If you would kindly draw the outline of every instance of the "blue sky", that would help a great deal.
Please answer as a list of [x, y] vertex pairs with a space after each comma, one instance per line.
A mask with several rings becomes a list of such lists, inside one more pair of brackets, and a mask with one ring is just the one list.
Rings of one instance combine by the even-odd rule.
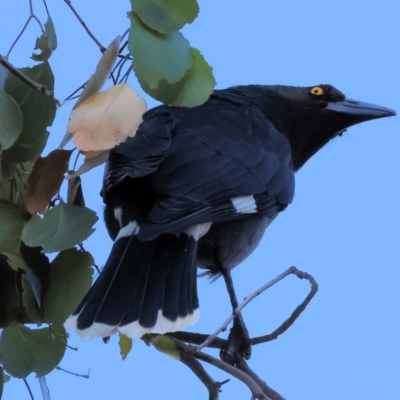
[[[319, 292], [304, 313], [288, 331], [276, 341], [254, 347], [250, 366], [271, 386], [288, 399], [398, 399], [400, 395], [398, 373], [400, 369], [400, 290], [400, 207], [399, 203], [400, 163], [400, 118], [373, 121], [350, 128], [346, 134], [330, 143], [308, 162], [296, 176], [296, 193], [294, 202], [268, 229], [261, 244], [253, 254], [233, 272], [238, 295], [241, 299], [292, 265], [313, 275], [319, 284]], [[199, 48], [213, 68], [218, 88], [250, 83], [306, 86], [329, 82], [352, 98], [400, 110], [399, 2], [395, 0], [311, 1], [219, 0], [199, 0], [200, 14], [193, 24], [183, 29], [192, 46]], [[87, 342], [72, 334], [70, 344], [79, 348], [78, 352], [69, 350], [59, 366], [80, 373], [90, 371], [90, 379], [77, 378], [58, 371], [52, 372], [47, 378], [52, 400], [99, 398], [136, 399], [206, 399], [207, 393], [203, 386], [186, 367], [138, 341], [125, 361], [121, 361], [115, 336], [107, 346], [100, 339]], [[89, 39], [63, 1], [48, 3], [58, 36], [58, 48], [50, 60], [56, 77], [56, 98], [63, 99], [92, 75], [100, 54], [95, 44]], [[289, 277], [252, 302], [243, 312], [251, 336], [272, 332], [304, 298], [309, 288], [307, 282]], [[73, 2], [81, 16], [102, 44], [106, 45], [128, 27], [129, 1], [99, 1], [93, 2]], [[191, 330], [204, 333], [213, 332], [230, 314], [230, 305], [222, 281], [212, 283], [200, 278], [199, 289], [202, 318]], [[1, 54], [5, 54], [29, 13], [27, 1], [2, 0], [0, 7]], [[85, 244], [100, 266], [105, 262], [111, 243], [101, 222], [97, 222], [96, 231]], [[9, 59], [17, 66], [26, 66], [39, 31], [33, 22]], [[102, 167], [82, 178], [88, 206], [101, 214], [102, 202], [98, 195], [101, 185]], [[64, 134], [72, 104], [68, 103], [59, 110], [50, 132], [49, 151], [57, 146]], [[248, 399], [252, 396], [244, 385], [233, 380], [223, 387], [221, 399]], [[5, 400], [30, 398], [22, 381], [14, 379], [5, 385], [4, 396]], [[28, 379], [37, 400], [41, 398], [37, 380], [32, 375]], [[226, 374], [207, 367], [216, 380], [226, 380]], [[40, 1], [33, 3], [43, 21], [45, 17]], [[155, 100], [147, 99], [149, 108], [156, 104]], [[133, 77], [129, 84], [139, 90]]]

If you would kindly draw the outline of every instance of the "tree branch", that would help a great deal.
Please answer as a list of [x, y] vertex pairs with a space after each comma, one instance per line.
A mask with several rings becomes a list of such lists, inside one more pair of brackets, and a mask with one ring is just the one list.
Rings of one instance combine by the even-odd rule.
[[272, 400], [284, 400], [284, 398], [278, 393], [270, 387], [263, 381], [258, 376], [253, 370], [251, 370], [246, 361], [241, 356], [236, 358], [236, 367], [251, 377], [255, 381], [256, 381], [258, 385], [268, 397]]
[[[244, 300], [233, 312], [225, 322], [211, 335], [201, 344], [198, 347], [198, 351], [207, 346], [218, 336], [218, 334], [225, 330], [231, 322], [241, 311], [244, 307], [256, 297], [283, 279], [290, 274], [294, 274], [300, 278], [305, 278], [305, 275], [310, 276], [305, 273], [300, 271], [294, 267], [290, 267], [284, 272], [248, 296]], [[289, 326], [294, 322], [293, 321]]]
[[39, 84], [24, 74], [10, 63], [9, 63], [7, 59], [1, 56], [0, 57], [0, 64], [4, 66], [8, 70], [15, 76], [29, 86], [38, 92], [43, 94], [54, 102], [58, 107], [62, 104], [54, 96], [54, 92], [49, 90], [43, 85]]
[[198, 360], [182, 351], [179, 351], [180, 355], [180, 361], [191, 369], [194, 373], [206, 387], [209, 393], [209, 400], [219, 400], [219, 390], [222, 384], [222, 383], [214, 381], [210, 375], [206, 371]]
[[299, 271], [296, 267], [291, 267], [285, 272], [289, 271], [290, 274], [294, 274], [300, 279], [305, 279], [309, 281], [311, 285], [311, 288], [309, 293], [302, 303], [293, 311], [290, 317], [286, 320], [274, 331], [271, 334], [265, 335], [251, 339], [252, 345], [263, 343], [274, 340], [280, 335], [286, 331], [295, 321], [305, 309], [318, 290], [318, 284], [312, 276], [305, 272]]
[[89, 36], [97, 45], [102, 53], [107, 49], [97, 40], [97, 39], [89, 29], [86, 24], [72, 5], [71, 1], [69, 0], [64, 0], [65, 4], [66, 3], [73, 13], [78, 20]]
[[254, 399], [265, 400], [269, 400], [257, 383], [254, 379], [247, 374], [240, 370], [220, 360], [205, 353], [198, 351], [197, 347], [189, 346], [178, 340], [172, 337], [180, 353], [182, 352], [187, 354], [200, 360], [208, 363], [226, 372], [235, 377], [244, 383], [250, 390]]

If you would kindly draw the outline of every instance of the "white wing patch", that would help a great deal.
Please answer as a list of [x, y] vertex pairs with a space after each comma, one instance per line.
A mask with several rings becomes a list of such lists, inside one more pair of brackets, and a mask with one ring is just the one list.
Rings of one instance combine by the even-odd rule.
[[121, 207], [118, 207], [114, 208], [114, 215], [115, 219], [117, 219], [119, 223], [120, 229], [122, 226], [122, 209]]
[[255, 200], [253, 196], [239, 196], [241, 197], [232, 198], [231, 201], [233, 205], [236, 210], [236, 212], [244, 214], [255, 213], [257, 212], [257, 206]]
[[207, 233], [212, 223], [210, 222], [206, 222], [208, 223], [204, 223], [191, 226], [181, 230], [185, 233], [189, 236], [191, 236], [196, 240], [197, 240]]
[[131, 236], [132, 234], [136, 234], [139, 232], [140, 228], [137, 223], [136, 221], [131, 221], [125, 226], [120, 229], [116, 238], [115, 237], [115, 241], [123, 237]]

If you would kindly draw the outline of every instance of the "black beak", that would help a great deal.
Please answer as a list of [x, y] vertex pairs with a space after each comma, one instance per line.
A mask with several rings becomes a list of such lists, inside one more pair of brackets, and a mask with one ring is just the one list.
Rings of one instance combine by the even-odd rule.
[[328, 103], [326, 109], [337, 113], [343, 115], [345, 115], [351, 118], [354, 118], [354, 123], [358, 123], [364, 121], [392, 116], [396, 116], [396, 112], [394, 110], [384, 107], [376, 105], [345, 98], [343, 101], [335, 102]]

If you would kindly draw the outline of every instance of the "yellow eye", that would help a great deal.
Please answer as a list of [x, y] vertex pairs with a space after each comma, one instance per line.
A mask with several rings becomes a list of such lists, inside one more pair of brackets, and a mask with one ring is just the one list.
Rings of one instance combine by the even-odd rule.
[[323, 88], [317, 86], [317, 87], [312, 88], [310, 92], [313, 95], [315, 95], [319, 96], [324, 94], [324, 92]]

